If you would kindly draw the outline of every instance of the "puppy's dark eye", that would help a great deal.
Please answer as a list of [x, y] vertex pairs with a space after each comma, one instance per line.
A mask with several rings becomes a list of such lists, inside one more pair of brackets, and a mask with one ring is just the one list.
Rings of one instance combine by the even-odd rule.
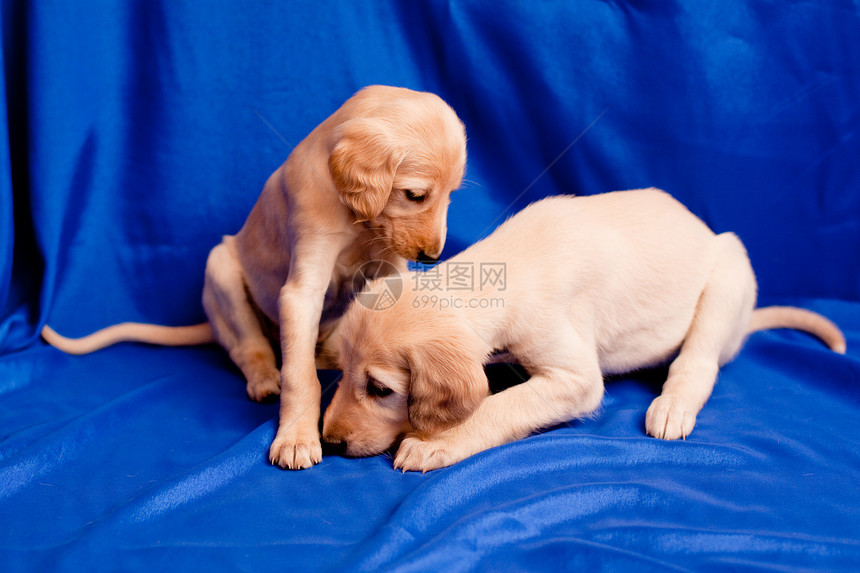
[[394, 393], [392, 389], [384, 386], [374, 379], [368, 379], [367, 388], [367, 394], [370, 396], [380, 398], [388, 396]]
[[405, 189], [404, 192], [407, 199], [413, 202], [420, 203], [424, 201], [427, 197], [426, 193], [420, 193], [409, 189]]

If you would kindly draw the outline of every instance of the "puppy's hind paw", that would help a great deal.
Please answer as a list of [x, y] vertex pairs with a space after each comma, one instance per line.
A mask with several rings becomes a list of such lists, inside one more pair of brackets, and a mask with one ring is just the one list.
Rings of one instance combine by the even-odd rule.
[[667, 440], [684, 439], [690, 434], [695, 426], [697, 411], [682, 400], [675, 397], [659, 396], [652, 403], [647, 411], [645, 424], [647, 433], [654, 437]]
[[267, 403], [276, 401], [280, 393], [280, 374], [276, 369], [265, 375], [256, 377], [252, 380], [248, 381], [246, 387], [247, 392], [250, 398], [255, 401], [261, 403]]
[[271, 463], [285, 469], [297, 470], [310, 468], [322, 460], [322, 450], [319, 436], [294, 436], [287, 432], [279, 432], [270, 447], [269, 458]]

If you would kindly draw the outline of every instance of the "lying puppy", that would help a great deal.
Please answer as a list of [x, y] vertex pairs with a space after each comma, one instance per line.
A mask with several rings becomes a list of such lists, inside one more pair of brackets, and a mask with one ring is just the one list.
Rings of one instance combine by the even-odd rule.
[[[789, 307], [755, 309], [756, 281], [744, 247], [733, 233], [717, 235], [672, 197], [656, 189], [614, 192], [586, 198], [556, 197], [536, 202], [500, 226], [491, 236], [437, 267], [437, 280], [450, 279], [456, 270], [474, 268], [473, 289], [435, 289], [417, 273], [405, 275], [403, 296], [389, 310], [375, 311], [353, 302], [342, 320], [341, 357], [345, 374], [324, 417], [323, 440], [341, 447], [347, 455], [362, 456], [380, 453], [405, 435], [393, 461], [396, 468], [424, 471], [447, 466], [483, 450], [524, 437], [540, 429], [594, 413], [603, 399], [603, 375], [629, 372], [671, 361], [668, 379], [646, 414], [646, 433], [664, 439], [684, 438], [692, 432], [697, 415], [711, 393], [719, 367], [737, 355], [748, 333], [762, 329], [784, 327], [803, 329], [820, 337], [836, 352], [845, 353], [845, 340], [836, 326], [817, 313]], [[483, 365], [495, 349], [504, 349], [532, 375], [526, 382], [489, 396]], [[492, 263], [504, 264], [504, 282], [483, 274]], [[366, 287], [372, 291], [383, 284], [375, 280]]]
[[[466, 158], [465, 128], [452, 109], [435, 95], [395, 87], [371, 86], [359, 91], [297, 145], [283, 165], [268, 180], [245, 224], [235, 236], [227, 236], [211, 251], [206, 265], [203, 301], [208, 323], [178, 328], [130, 323], [113, 326], [82, 339], [66, 339], [46, 326], [42, 334], [49, 343], [69, 353], [87, 353], [122, 340], [174, 345], [219, 341], [245, 376], [250, 397], [260, 402], [281, 392], [280, 426], [269, 453], [272, 463], [291, 469], [308, 468], [322, 459], [318, 427], [321, 389], [316, 374], [315, 351], [329, 349], [330, 336], [350, 298], [364, 284], [355, 278], [383, 273], [387, 270], [405, 271], [406, 260], [435, 261], [444, 247], [449, 194], [462, 183]], [[273, 345], [277, 344], [285, 358], [279, 373]]]

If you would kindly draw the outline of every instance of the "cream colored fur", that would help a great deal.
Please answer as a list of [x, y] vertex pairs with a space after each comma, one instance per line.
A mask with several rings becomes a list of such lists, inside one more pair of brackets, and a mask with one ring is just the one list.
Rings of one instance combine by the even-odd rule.
[[[444, 245], [449, 194], [460, 185], [465, 167], [466, 151], [464, 127], [452, 109], [434, 94], [373, 85], [358, 92], [300, 142], [283, 165], [271, 175], [244, 226], [235, 236], [227, 236], [210, 253], [206, 267], [203, 301], [208, 323], [178, 328], [130, 323], [116, 325], [79, 340], [65, 339], [46, 326], [42, 334], [49, 343], [72, 354], [90, 352], [122, 340], [174, 345], [218, 341], [245, 375], [249, 397], [261, 401], [280, 394], [280, 422], [270, 453], [272, 463], [291, 469], [308, 468], [322, 459], [319, 434], [320, 388], [315, 367], [332, 364], [330, 337], [346, 303], [362, 285], [356, 274], [360, 267], [370, 278], [388, 263], [401, 272], [408, 260], [438, 257]], [[284, 360], [279, 372], [273, 345], [279, 346]]]
[[[716, 234], [667, 193], [652, 188], [579, 198], [555, 197], [536, 202], [503, 224], [490, 236], [440, 266], [438, 276], [446, 277], [450, 265], [473, 265], [477, 274], [480, 263], [503, 263], [506, 267], [506, 283], [482, 285], [476, 273], [474, 290], [424, 291], [413, 273], [404, 276], [405, 291], [394, 307], [378, 312], [353, 303], [342, 320], [341, 357], [345, 374], [324, 418], [323, 438], [353, 456], [377, 454], [403, 438], [394, 461], [395, 468], [424, 471], [446, 466], [488, 448], [522, 438], [542, 428], [595, 413], [602, 400], [604, 376], [672, 362], [661, 394], [646, 411], [646, 433], [659, 438], [674, 439], [688, 436], [715, 383], [718, 369], [738, 353], [749, 331], [765, 328], [789, 327], [804, 329], [822, 338], [834, 351], [845, 352], [845, 341], [837, 327], [820, 315], [799, 308], [775, 307], [755, 310], [756, 282], [745, 249], [734, 233]], [[504, 349], [532, 375], [528, 381], [490, 396], [482, 366], [494, 350]]]

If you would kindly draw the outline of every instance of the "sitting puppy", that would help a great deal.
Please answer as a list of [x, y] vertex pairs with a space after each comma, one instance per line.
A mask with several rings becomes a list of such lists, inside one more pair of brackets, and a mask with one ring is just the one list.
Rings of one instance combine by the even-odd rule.
[[[717, 235], [671, 196], [653, 188], [578, 198], [555, 197], [536, 202], [500, 226], [492, 235], [434, 269], [437, 279], [450, 279], [456, 270], [474, 266], [474, 289], [421, 290], [422, 277], [415, 273], [405, 275], [403, 296], [388, 310], [373, 310], [354, 301], [342, 320], [341, 357], [344, 375], [324, 418], [323, 439], [355, 457], [380, 453], [405, 435], [393, 461], [396, 468], [425, 471], [447, 466], [483, 450], [524, 437], [540, 429], [594, 413], [603, 399], [603, 375], [625, 373], [671, 361], [668, 379], [646, 414], [646, 433], [666, 440], [686, 437], [693, 429], [697, 415], [711, 393], [719, 367], [737, 355], [748, 333], [765, 328], [788, 327], [802, 329], [821, 337], [835, 352], [845, 352], [845, 340], [836, 326], [822, 316], [799, 308], [773, 307], [755, 310], [756, 281], [744, 247], [733, 233]], [[497, 349], [504, 349], [532, 375], [526, 382], [489, 396], [483, 365]], [[494, 263], [505, 264], [505, 281], [488, 280], [484, 273]], [[378, 289], [383, 283], [373, 280], [366, 289]]]
[[[449, 194], [461, 184], [466, 160], [465, 128], [452, 109], [436, 95], [392, 87], [370, 86], [358, 92], [298, 144], [283, 165], [268, 180], [245, 224], [235, 236], [227, 236], [211, 251], [206, 265], [203, 303], [209, 322], [191, 327], [169, 327], [131, 323], [118, 324], [76, 341], [62, 337], [46, 326], [42, 334], [48, 342], [69, 353], [88, 353], [116, 342], [129, 340], [169, 345], [198, 344], [217, 340], [243, 372], [250, 397], [259, 401], [281, 394], [280, 424], [269, 454], [273, 464], [292, 469], [308, 468], [322, 459], [318, 427], [321, 389], [316, 374], [315, 351], [325, 351], [338, 319], [365, 276], [404, 271], [408, 260], [435, 262], [444, 247]], [[278, 345], [284, 359], [279, 373], [273, 345]]]

